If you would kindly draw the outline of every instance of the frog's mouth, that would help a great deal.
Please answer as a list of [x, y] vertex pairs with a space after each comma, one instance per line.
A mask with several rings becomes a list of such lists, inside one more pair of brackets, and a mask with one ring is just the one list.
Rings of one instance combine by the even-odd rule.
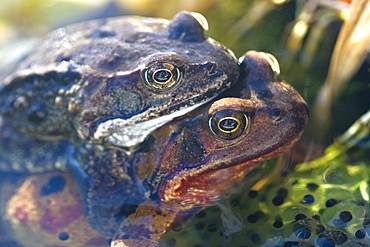
[[[232, 82], [228, 81], [227, 83], [223, 83], [221, 88], [219, 87], [207, 88], [208, 91], [196, 94], [192, 98], [179, 100], [177, 104], [170, 102], [166, 104], [159, 104], [148, 111], [144, 111], [129, 118], [123, 118], [119, 116], [112, 118], [108, 118], [105, 120], [101, 120], [92, 128], [90, 127], [90, 132], [88, 135], [90, 140], [100, 142], [106, 142], [113, 145], [129, 149], [133, 149], [145, 140], [150, 133], [156, 129], [178, 117], [182, 116], [207, 103], [216, 98], [219, 94], [227, 89], [231, 86]], [[160, 112], [163, 116], [157, 116]], [[222, 77], [222, 81], [226, 80]], [[143, 121], [144, 118], [147, 121]]]
[[174, 119], [187, 113], [195, 109], [204, 104], [212, 99], [212, 97], [206, 101], [196, 104], [182, 108], [170, 114], [158, 117], [142, 122], [137, 123], [136, 120], [140, 118], [140, 115], [137, 115], [129, 119], [125, 119], [119, 118], [109, 119], [99, 124], [95, 130], [92, 135], [92, 139], [101, 141], [102, 140], [106, 141], [112, 144], [112, 145], [129, 148], [133, 148], [143, 142], [148, 135], [153, 131], [158, 128]]

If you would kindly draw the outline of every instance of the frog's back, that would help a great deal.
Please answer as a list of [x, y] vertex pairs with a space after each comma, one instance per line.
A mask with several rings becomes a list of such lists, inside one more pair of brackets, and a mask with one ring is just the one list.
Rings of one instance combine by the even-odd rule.
[[[129, 56], [133, 54], [134, 48], [145, 45], [149, 37], [155, 39], [159, 37], [166, 37], [165, 33], [168, 29], [169, 21], [165, 19], [153, 18], [145, 18], [137, 16], [128, 16], [126, 17], [121, 17], [93, 20], [75, 24], [57, 29], [46, 36], [42, 42], [36, 47], [20, 65], [17, 69], [36, 68], [40, 66], [58, 64], [63, 61], [67, 62], [72, 61], [80, 65], [85, 65], [97, 70], [106, 70], [111, 71], [115, 69], [125, 70], [131, 66], [128, 62], [140, 57], [132, 57], [128, 58], [124, 56], [124, 50]], [[144, 42], [138, 42], [140, 38], [140, 34], [144, 36]], [[114, 61], [115, 56], [121, 59], [119, 61]], [[147, 50], [150, 46], [145, 47]]]
[[194, 27], [194, 32], [190, 29], [199, 23], [177, 23], [181, 21], [186, 22], [189, 20], [169, 20], [160, 18], [156, 18], [136, 16], [127, 16], [93, 20], [67, 26], [55, 30], [46, 36], [24, 60], [16, 70], [35, 68], [43, 66], [59, 65], [62, 62], [67, 62], [71, 61], [80, 66], [88, 66], [94, 70], [102, 72], [127, 71], [136, 68], [142, 60], [147, 58], [157, 53], [163, 53], [186, 54], [192, 59], [196, 59], [200, 62], [205, 59], [216, 61], [222, 65], [219, 67], [233, 67], [229, 60], [218, 60], [218, 55], [223, 58], [226, 53], [230, 60], [234, 60], [233, 54], [227, 48], [208, 37], [206, 33], [207, 30]]

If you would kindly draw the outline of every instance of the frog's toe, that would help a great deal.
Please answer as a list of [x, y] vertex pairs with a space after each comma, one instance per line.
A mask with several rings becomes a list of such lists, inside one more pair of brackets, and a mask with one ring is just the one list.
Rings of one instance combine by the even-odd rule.
[[116, 240], [112, 241], [111, 246], [112, 247], [158, 247], [159, 245], [159, 243], [157, 241], [148, 239], [118, 239], [120, 240]]

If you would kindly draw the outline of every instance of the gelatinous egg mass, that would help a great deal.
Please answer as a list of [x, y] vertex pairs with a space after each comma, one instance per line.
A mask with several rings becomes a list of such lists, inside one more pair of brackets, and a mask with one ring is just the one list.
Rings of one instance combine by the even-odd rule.
[[368, 162], [359, 160], [345, 153], [333, 158], [323, 159], [299, 165], [287, 176], [282, 177], [274, 176], [267, 177], [264, 184], [252, 187], [232, 196], [220, 205], [209, 208], [199, 213], [183, 226], [181, 231], [168, 233], [162, 240], [162, 246], [218, 246], [305, 247], [359, 247], [370, 246], [370, 204], [369, 199], [370, 189], [368, 184], [370, 180], [370, 169]]

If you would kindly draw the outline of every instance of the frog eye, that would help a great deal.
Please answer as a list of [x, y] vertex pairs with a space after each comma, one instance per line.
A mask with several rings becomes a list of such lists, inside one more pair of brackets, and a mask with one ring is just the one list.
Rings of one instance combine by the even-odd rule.
[[152, 87], [156, 89], [167, 89], [173, 87], [179, 80], [181, 75], [179, 69], [175, 66], [169, 63], [161, 63], [152, 66], [145, 71], [145, 79], [148, 84]]
[[227, 109], [229, 110], [222, 110], [216, 113], [210, 117], [209, 122], [209, 126], [213, 133], [217, 136], [223, 139], [229, 140], [234, 139], [242, 135], [244, 131], [248, 125], [248, 120], [245, 114], [239, 111], [235, 110]]

